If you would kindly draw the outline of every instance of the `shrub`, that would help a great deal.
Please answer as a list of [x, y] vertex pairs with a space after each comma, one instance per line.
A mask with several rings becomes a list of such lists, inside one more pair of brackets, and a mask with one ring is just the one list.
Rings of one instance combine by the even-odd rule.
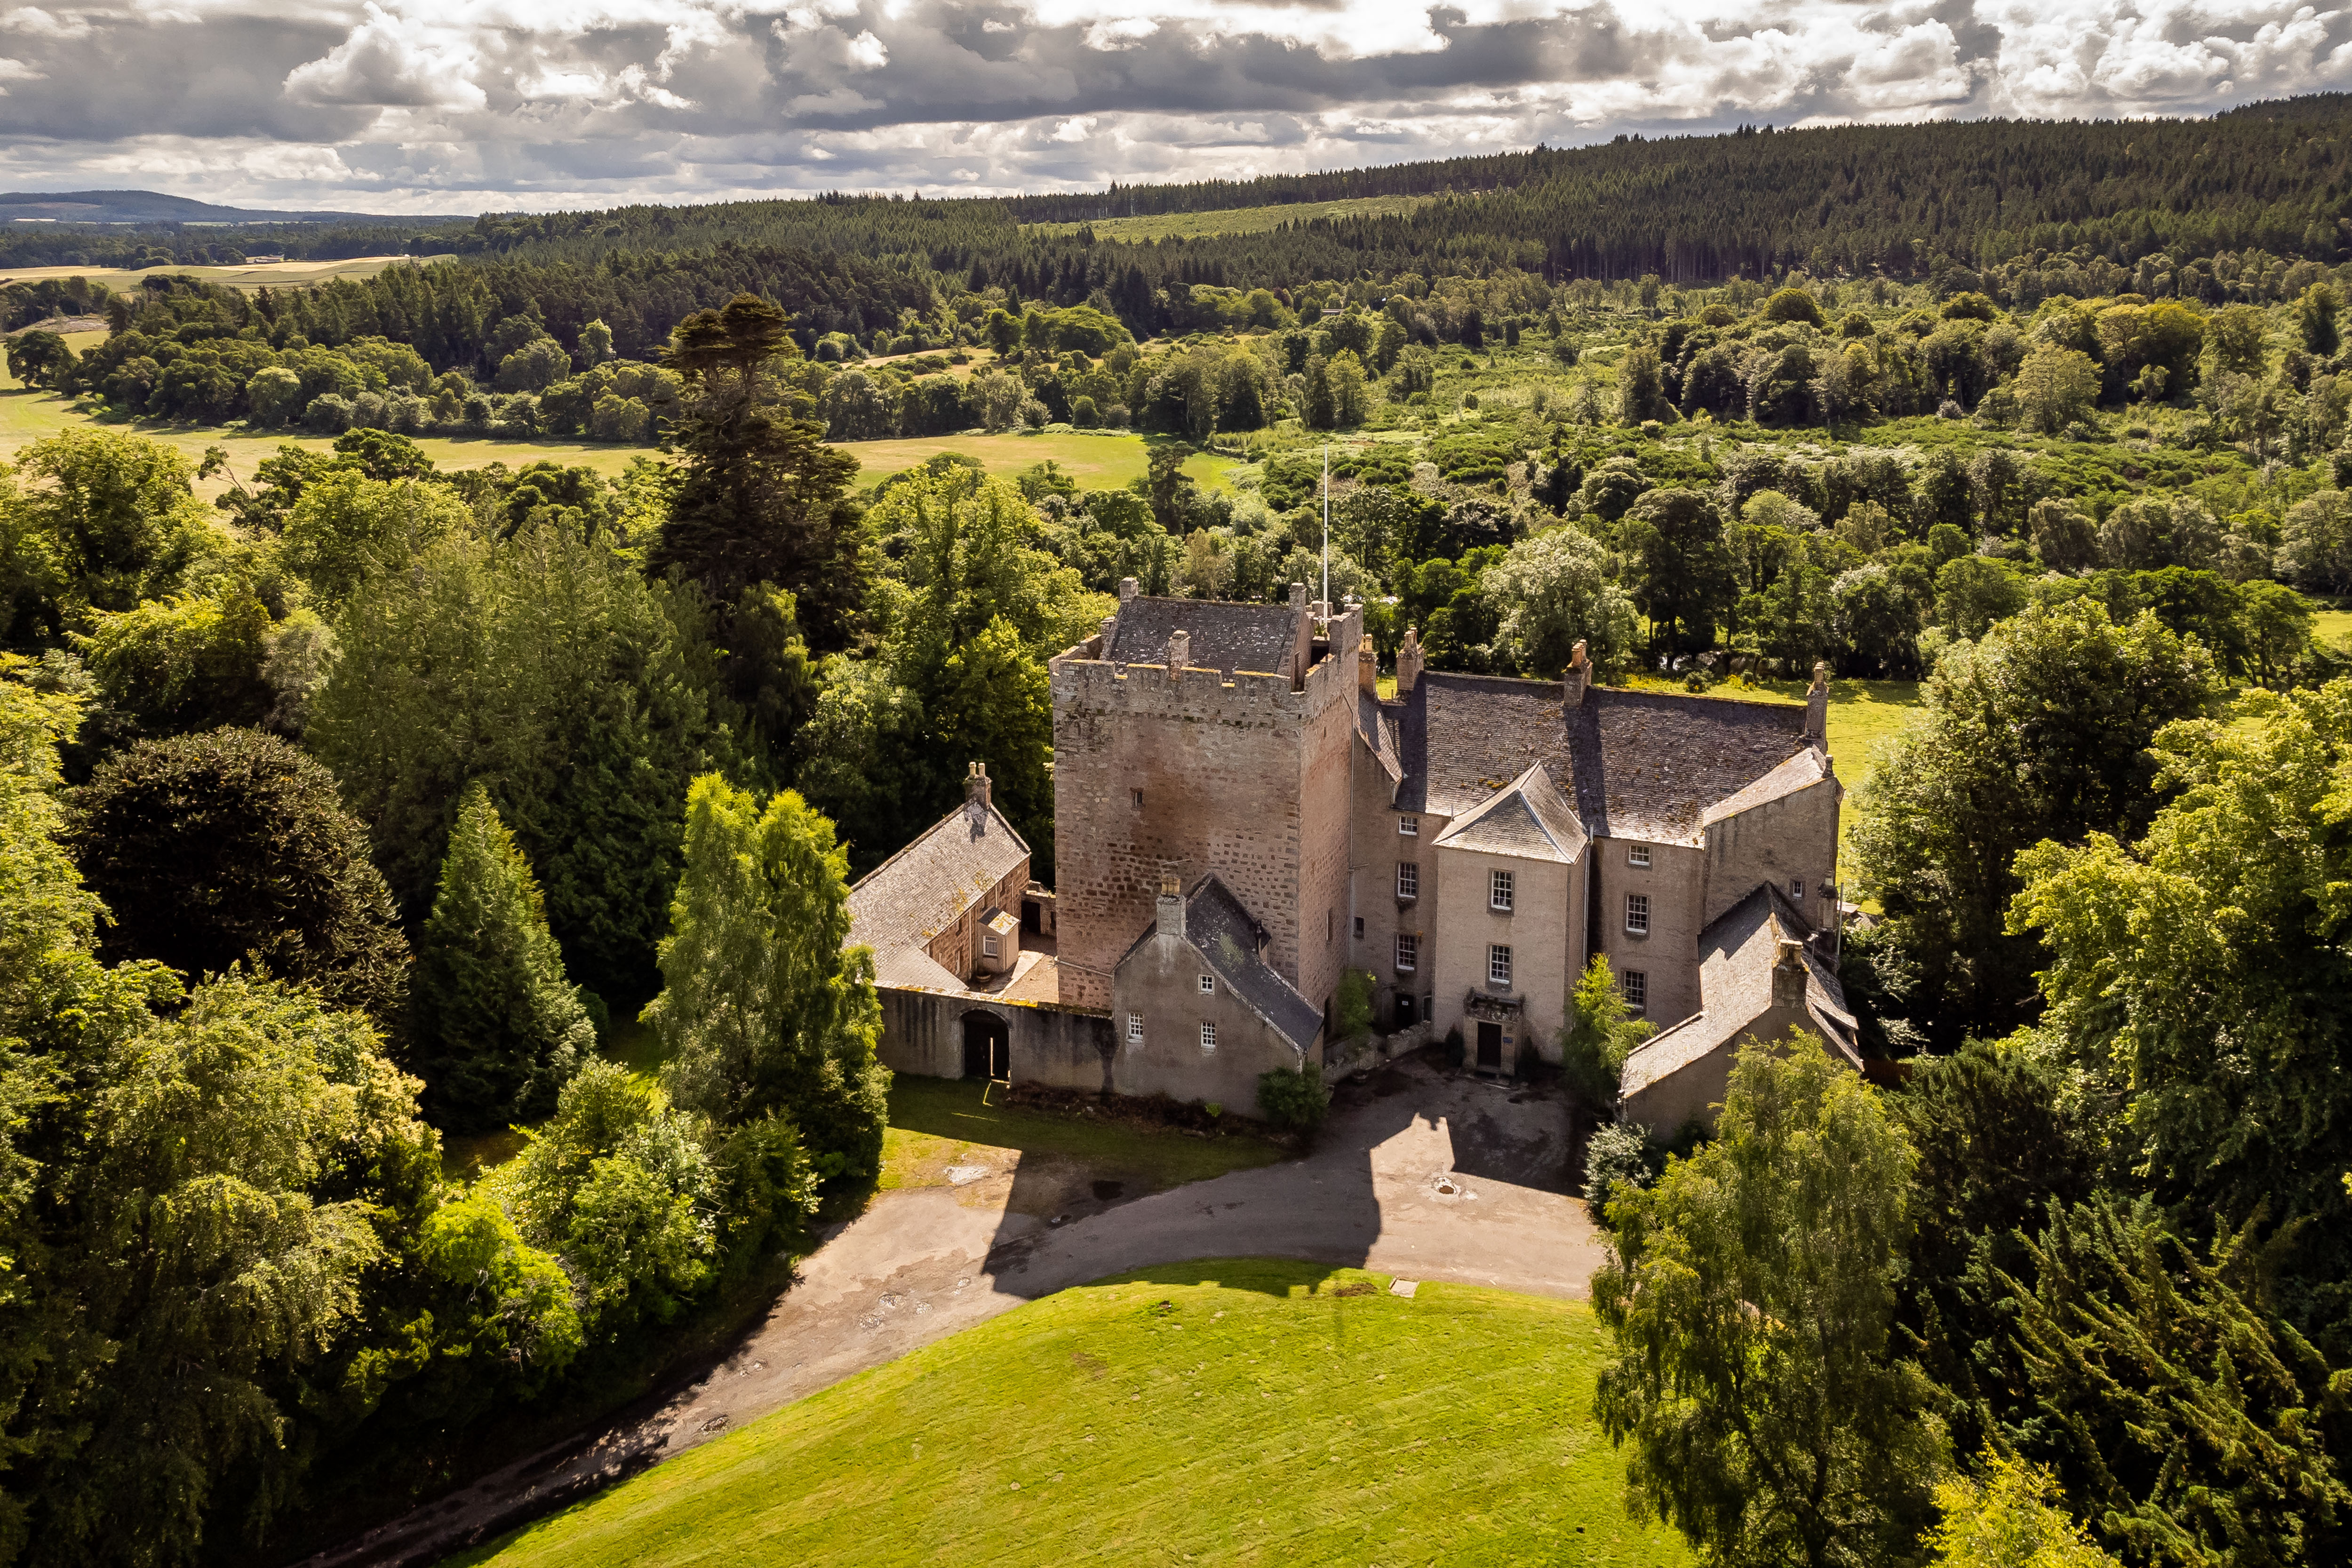
[[1373, 978], [1367, 971], [1350, 968], [1343, 971], [1338, 992], [1336, 1009], [1336, 1038], [1354, 1040], [1370, 1033], [1373, 1014]]
[[1275, 1069], [1259, 1076], [1257, 1096], [1260, 1111], [1267, 1122], [1286, 1131], [1311, 1132], [1322, 1124], [1328, 1111], [1331, 1092], [1322, 1079], [1318, 1066], [1310, 1061], [1299, 1069]]
[[1648, 1187], [1664, 1165], [1664, 1152], [1643, 1124], [1613, 1122], [1596, 1130], [1587, 1142], [1584, 1196], [1596, 1219], [1604, 1218], [1606, 1206], [1620, 1183], [1637, 1189]]

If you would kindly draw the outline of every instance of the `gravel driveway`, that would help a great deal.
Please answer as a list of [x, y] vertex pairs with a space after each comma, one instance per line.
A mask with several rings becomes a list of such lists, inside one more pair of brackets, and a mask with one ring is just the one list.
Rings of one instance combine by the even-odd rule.
[[1583, 1298], [1603, 1249], [1581, 1201], [1563, 1191], [1570, 1128], [1563, 1101], [1470, 1078], [1447, 1077], [1413, 1060], [1342, 1089], [1314, 1155], [1059, 1218], [1020, 1200], [1020, 1170], [969, 1176], [962, 1185], [885, 1192], [805, 1261], [798, 1281], [723, 1363], [670, 1396], [652, 1415], [575, 1437], [507, 1467], [309, 1563], [316, 1568], [432, 1563], [857, 1373], [1055, 1291], [1150, 1265], [1213, 1257], [1284, 1257], [1540, 1294]]

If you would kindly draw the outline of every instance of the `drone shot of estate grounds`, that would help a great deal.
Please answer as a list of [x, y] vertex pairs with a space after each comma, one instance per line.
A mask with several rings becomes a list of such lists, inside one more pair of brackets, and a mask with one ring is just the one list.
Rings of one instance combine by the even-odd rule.
[[2352, 1563], [2352, 7], [2335, 0], [0, 0], [0, 1568], [2345, 1568]]

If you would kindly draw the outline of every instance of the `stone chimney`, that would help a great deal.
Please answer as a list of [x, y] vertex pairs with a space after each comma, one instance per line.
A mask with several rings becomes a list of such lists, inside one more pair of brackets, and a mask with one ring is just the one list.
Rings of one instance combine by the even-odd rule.
[[1416, 629], [1409, 625], [1396, 656], [1397, 695], [1401, 698], [1409, 696], [1416, 685], [1423, 664], [1423, 657]]
[[1360, 692], [1376, 695], [1378, 685], [1378, 653], [1372, 638], [1368, 632], [1360, 638], [1358, 653], [1359, 684]]
[[1099, 657], [1107, 661], [1111, 657], [1118, 619], [1115, 615], [1104, 617], [1101, 622]]
[[1293, 691], [1304, 690], [1307, 671], [1313, 656], [1312, 643], [1315, 630], [1311, 610], [1307, 599], [1307, 586], [1302, 582], [1288, 584], [1288, 603], [1295, 615], [1293, 646], [1289, 658], [1289, 673]]
[[1806, 1004], [1808, 972], [1803, 957], [1803, 944], [1782, 935], [1776, 941], [1776, 959], [1772, 976], [1772, 1006], [1776, 1011], [1803, 1013]]
[[1306, 611], [1308, 607], [1307, 584], [1301, 582], [1294, 582], [1288, 586], [1287, 602], [1294, 611]]
[[984, 813], [990, 806], [992, 798], [992, 784], [983, 761], [974, 760], [969, 764], [964, 784], [966, 801], [976, 812]]
[[1190, 640], [1188, 632], [1179, 630], [1172, 632], [1170, 640], [1168, 656], [1169, 675], [1171, 680], [1178, 678], [1184, 670], [1190, 667]]
[[1585, 640], [1580, 639], [1573, 646], [1570, 664], [1564, 676], [1563, 687], [1565, 710], [1573, 711], [1581, 706], [1591, 683], [1591, 670]]
[[1817, 662], [1813, 667], [1811, 682], [1808, 695], [1805, 738], [1812, 745], [1826, 751], [1826, 720], [1829, 697], [1829, 668], [1826, 663]]
[[1185, 935], [1185, 907], [1180, 882], [1174, 875], [1162, 876], [1156, 908], [1157, 933], [1160, 935], [1182, 938]]
[[1139, 590], [1139, 580], [1132, 577], [1126, 577], [1119, 581], [1118, 591], [1118, 601], [1123, 605], [1138, 596]]

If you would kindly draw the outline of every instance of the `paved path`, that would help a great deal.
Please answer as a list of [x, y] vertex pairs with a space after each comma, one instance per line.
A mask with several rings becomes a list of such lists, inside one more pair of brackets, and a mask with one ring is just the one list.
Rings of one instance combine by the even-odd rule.
[[973, 1179], [967, 1186], [887, 1192], [807, 1259], [797, 1282], [728, 1358], [646, 1416], [569, 1438], [306, 1563], [306, 1568], [430, 1563], [839, 1381], [1058, 1290], [1152, 1265], [1214, 1257], [1286, 1257], [1540, 1294], [1584, 1297], [1601, 1247], [1581, 1202], [1555, 1191], [1567, 1153], [1567, 1117], [1559, 1100], [1516, 1097], [1508, 1086], [1441, 1076], [1410, 1062], [1385, 1073], [1377, 1088], [1349, 1087], [1311, 1157], [1200, 1182], [1056, 1224], [1016, 1210], [1017, 1168]]

